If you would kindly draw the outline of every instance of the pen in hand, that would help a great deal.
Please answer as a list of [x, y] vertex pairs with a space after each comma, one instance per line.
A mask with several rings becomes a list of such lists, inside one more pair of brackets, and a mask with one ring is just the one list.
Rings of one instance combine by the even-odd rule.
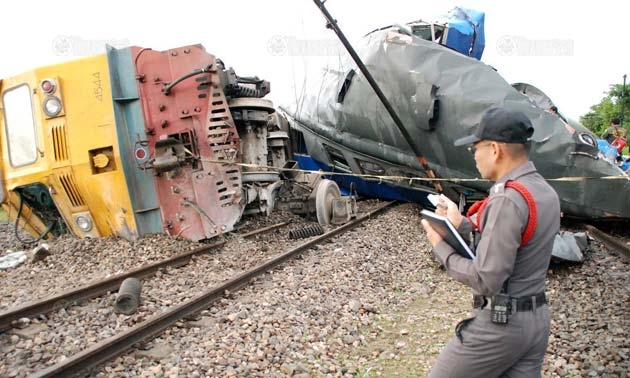
[[448, 206], [444, 196], [443, 195], [433, 194], [429, 194], [428, 197], [429, 201], [435, 206], [435, 211], [437, 214], [445, 216], [447, 212]]

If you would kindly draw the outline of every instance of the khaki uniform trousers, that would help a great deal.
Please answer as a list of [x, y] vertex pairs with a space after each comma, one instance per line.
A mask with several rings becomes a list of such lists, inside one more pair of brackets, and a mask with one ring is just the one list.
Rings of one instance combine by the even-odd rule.
[[491, 322], [489, 307], [475, 310], [475, 317], [461, 331], [462, 341], [456, 336], [452, 337], [440, 354], [429, 376], [431, 378], [453, 378], [457, 377], [470, 378], [490, 378], [495, 377], [518, 378], [529, 378], [540, 377], [550, 331], [550, 312], [547, 304], [530, 311], [523, 311], [510, 314], [508, 325], [496, 324]]

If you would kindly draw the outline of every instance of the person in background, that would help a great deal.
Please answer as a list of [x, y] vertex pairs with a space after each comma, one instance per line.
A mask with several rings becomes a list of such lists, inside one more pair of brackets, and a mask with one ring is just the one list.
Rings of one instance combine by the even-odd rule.
[[540, 377], [550, 331], [550, 314], [545, 295], [546, 277], [555, 238], [560, 226], [560, 207], [558, 195], [538, 172], [529, 158], [529, 143], [534, 130], [531, 121], [522, 113], [503, 108], [494, 108], [485, 112], [474, 134], [454, 141], [456, 146], [468, 145], [483, 179], [495, 181], [488, 198], [476, 214], [468, 214], [470, 218], [463, 217], [454, 202], [442, 195], [443, 205], [437, 206], [436, 212], [447, 217], [463, 237], [470, 240], [471, 231], [476, 256], [473, 260], [462, 257], [423, 219], [422, 225], [433, 248], [433, 253], [451, 277], [472, 288], [474, 315], [458, 323], [454, 336], [441, 352], [430, 374], [429, 378], [456, 377], [468, 378], [515, 377]]
[[606, 140], [609, 144], [613, 144], [614, 140], [618, 138], [623, 138], [625, 141], [627, 132], [620, 124], [620, 118], [613, 118], [611, 121], [611, 125], [605, 130], [601, 137], [601, 138]]
[[559, 116], [558, 115], [558, 108], [555, 106], [551, 106], [549, 110], [549, 112], [553, 115]]

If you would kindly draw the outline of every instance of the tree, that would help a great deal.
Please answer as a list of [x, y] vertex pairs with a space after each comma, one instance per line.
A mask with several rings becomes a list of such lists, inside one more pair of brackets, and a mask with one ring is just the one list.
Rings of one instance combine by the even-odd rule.
[[[591, 106], [590, 112], [580, 118], [580, 122], [591, 131], [597, 135], [601, 135], [610, 124], [611, 120], [616, 117], [622, 119], [622, 125], [627, 131], [630, 126], [630, 86], [626, 84], [624, 96], [622, 96], [623, 84], [611, 84], [608, 91], [604, 92], [605, 96], [599, 104]], [[621, 104], [623, 98], [624, 106], [624, 115], [622, 116], [621, 111], [622, 107]]]

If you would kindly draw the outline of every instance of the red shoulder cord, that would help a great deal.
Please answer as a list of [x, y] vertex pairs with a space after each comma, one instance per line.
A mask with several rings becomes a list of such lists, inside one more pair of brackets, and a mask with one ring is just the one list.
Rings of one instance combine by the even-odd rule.
[[[523, 184], [515, 181], [507, 181], [505, 184], [506, 187], [515, 189], [517, 191], [522, 195], [526, 202], [528, 207], [529, 213], [528, 223], [522, 236], [522, 240], [520, 246], [523, 247], [532, 238], [536, 228], [537, 222], [537, 208], [533, 197]], [[482, 216], [488, 201], [490, 197], [486, 197], [485, 199], [476, 202], [468, 209], [466, 216], [475, 229], [481, 232]], [[472, 216], [477, 214], [477, 222], [473, 221]]]

